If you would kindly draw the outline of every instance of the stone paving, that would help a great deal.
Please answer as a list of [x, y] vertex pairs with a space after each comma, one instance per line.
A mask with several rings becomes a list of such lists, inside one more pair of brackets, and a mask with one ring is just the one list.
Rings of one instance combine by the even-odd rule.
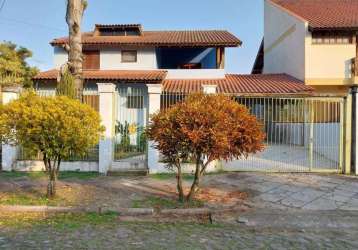
[[326, 210], [347, 210], [358, 211], [358, 178], [335, 175], [301, 174], [274, 174], [252, 173], [230, 173], [232, 174], [223, 175], [219, 177], [212, 177], [206, 180], [207, 184], [219, 186], [222, 188], [234, 188], [246, 191], [250, 194], [250, 200], [256, 208], [263, 208], [261, 207], [280, 209]]
[[0, 227], [0, 249], [143, 249], [147, 250], [154, 249], [188, 249], [192, 250], [199, 249], [300, 249], [357, 249], [358, 245], [357, 236], [358, 232], [354, 230], [325, 230], [291, 230], [273, 229], [247, 228], [238, 224], [234, 225], [209, 225], [187, 224], [134, 223], [128, 224], [123, 224], [119, 223], [114, 225], [84, 225], [79, 228], [55, 228], [50, 225], [43, 227], [36, 227], [29, 229], [20, 229], [8, 231], [2, 231]]

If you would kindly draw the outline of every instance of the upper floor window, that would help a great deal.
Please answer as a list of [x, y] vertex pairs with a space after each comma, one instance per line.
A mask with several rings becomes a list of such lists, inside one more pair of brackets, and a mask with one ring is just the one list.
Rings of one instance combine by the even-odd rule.
[[353, 42], [353, 35], [346, 33], [341, 33], [323, 32], [316, 32], [312, 33], [312, 43], [315, 44], [352, 44]]
[[121, 59], [122, 63], [136, 63], [137, 61], [137, 51], [135, 50], [122, 50], [121, 55], [122, 61]]
[[83, 69], [86, 70], [99, 70], [100, 68], [100, 52], [98, 51], [83, 51]]

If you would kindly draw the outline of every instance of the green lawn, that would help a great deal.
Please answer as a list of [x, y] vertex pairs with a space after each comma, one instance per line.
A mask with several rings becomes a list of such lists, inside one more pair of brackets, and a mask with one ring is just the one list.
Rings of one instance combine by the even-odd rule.
[[117, 223], [117, 219], [119, 214], [115, 212], [108, 212], [101, 214], [91, 212], [89, 213], [67, 213], [55, 214], [51, 216], [46, 215], [38, 213], [26, 213], [22, 214], [18, 213], [7, 213], [0, 215], [0, 228], [3, 227], [22, 228], [38, 226], [51, 226], [59, 230], [66, 230], [76, 229], [88, 225], [96, 226], [101, 225], [108, 225], [112, 224]]
[[[47, 178], [47, 174], [44, 172], [18, 172], [12, 171], [14, 172], [0, 172], [0, 179], [5, 179], [18, 178], [27, 177], [31, 179]], [[100, 176], [100, 174], [96, 172], [82, 172], [70, 171], [66, 171], [64, 172], [60, 172], [59, 177], [60, 180], [72, 179], [76, 179], [85, 180], [92, 179]]]
[[[153, 174], [149, 176], [152, 178], [158, 180], [163, 180], [174, 179], [176, 178], [176, 174], [174, 173], [162, 173], [158, 174]], [[183, 180], [192, 181], [194, 179], [194, 175], [192, 174], [183, 174]]]
[[0, 205], [9, 205], [30, 206], [56, 206], [62, 203], [66, 201], [62, 198], [57, 197], [52, 199], [49, 199], [44, 195], [39, 194], [35, 193], [26, 193], [20, 192], [22, 193], [16, 192], [18, 193], [13, 193], [0, 195]]

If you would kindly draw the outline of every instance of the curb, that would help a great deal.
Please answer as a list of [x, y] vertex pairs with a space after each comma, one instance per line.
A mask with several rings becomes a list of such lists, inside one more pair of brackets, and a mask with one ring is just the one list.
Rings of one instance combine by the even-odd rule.
[[0, 212], [16, 212], [39, 213], [74, 213], [95, 212], [100, 214], [107, 212], [118, 212], [122, 216], [136, 216], [159, 215], [185, 215], [189, 216], [208, 215], [228, 212], [239, 211], [239, 209], [233, 209], [235, 208], [227, 209], [223, 209], [217, 210], [206, 208], [177, 209], [168, 209], [156, 210], [152, 208], [118, 208], [114, 210], [105, 209], [100, 207], [96, 210], [90, 210], [82, 208], [68, 207], [61, 207], [39, 206], [13, 206], [8, 205], [4, 206], [0, 206]]

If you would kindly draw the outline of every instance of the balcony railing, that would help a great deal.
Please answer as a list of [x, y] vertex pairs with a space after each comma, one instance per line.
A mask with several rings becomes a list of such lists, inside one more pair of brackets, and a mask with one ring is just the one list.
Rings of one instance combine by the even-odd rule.
[[225, 70], [223, 69], [168, 69], [167, 79], [221, 79], [225, 78]]
[[358, 69], [356, 61], [356, 58], [353, 58], [351, 62], [351, 69], [352, 77], [358, 77]]

